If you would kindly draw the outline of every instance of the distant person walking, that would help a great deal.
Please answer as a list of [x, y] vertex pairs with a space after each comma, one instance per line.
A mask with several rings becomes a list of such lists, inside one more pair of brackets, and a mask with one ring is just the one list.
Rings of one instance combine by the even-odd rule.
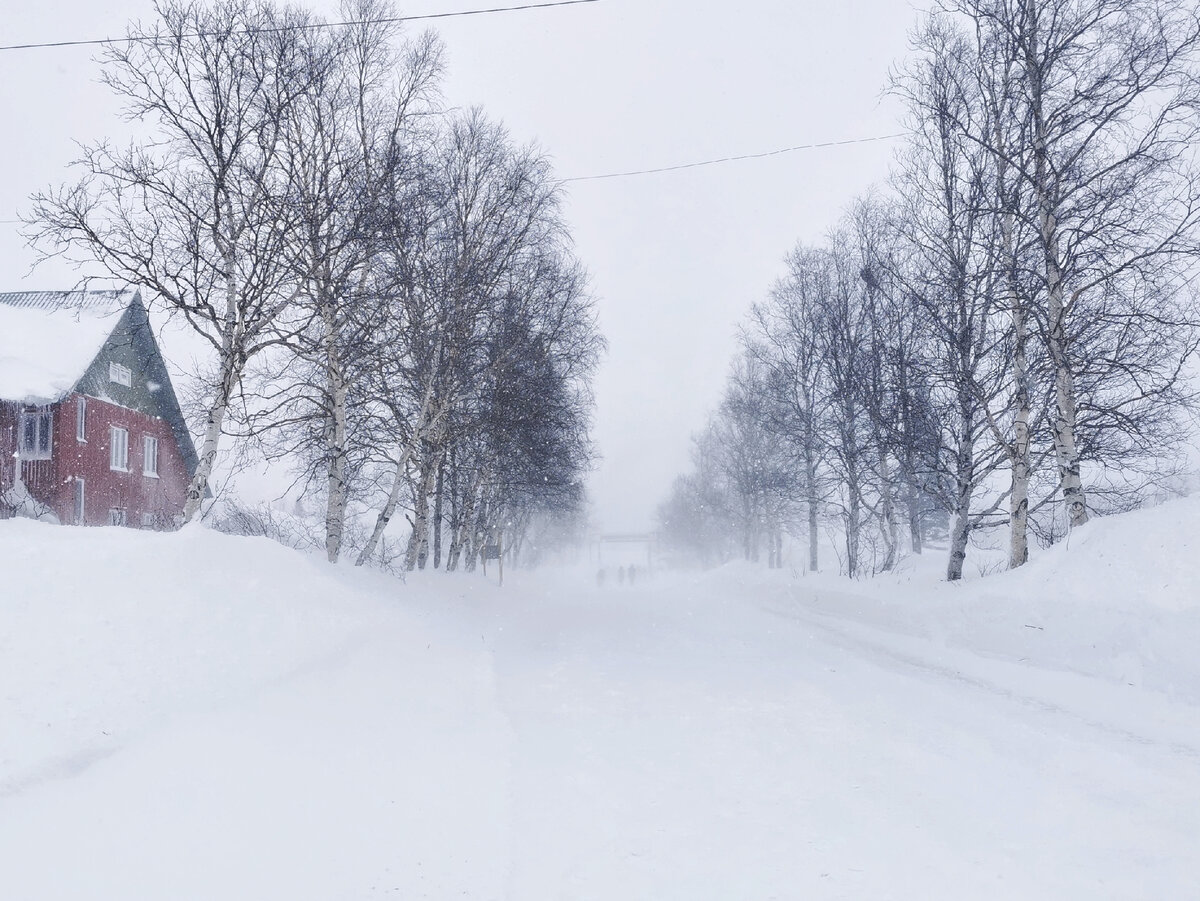
[[620, 585], [624, 585], [625, 579], [625, 570], [624, 566], [620, 566], [618, 570], [618, 582]]
[[635, 580], [635, 576], [636, 568], [634, 565], [630, 565], [628, 572], [628, 578], [630, 587], [633, 587]]

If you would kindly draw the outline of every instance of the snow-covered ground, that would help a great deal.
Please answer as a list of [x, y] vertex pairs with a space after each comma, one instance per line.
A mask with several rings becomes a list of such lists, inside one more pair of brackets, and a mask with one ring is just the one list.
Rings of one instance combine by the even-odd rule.
[[730, 568], [703, 576], [660, 576], [631, 588], [596, 588], [594, 573], [515, 574], [502, 590], [476, 576], [395, 579], [326, 565], [260, 539], [233, 539], [195, 528], [173, 535], [0, 522], [0, 897], [18, 899], [364, 899], [373, 897], [507, 899], [1182, 899], [1200, 897], [1200, 564], [1200, 500], [1188, 500], [1092, 525], [1024, 570], [956, 586], [935, 584], [933, 564], [867, 583]]

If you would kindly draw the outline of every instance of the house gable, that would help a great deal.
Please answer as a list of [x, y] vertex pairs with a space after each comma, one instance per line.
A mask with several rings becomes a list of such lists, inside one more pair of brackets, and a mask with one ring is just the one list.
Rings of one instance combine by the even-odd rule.
[[[129, 290], [103, 292], [31, 292], [0, 294], [0, 326], [8, 322], [7, 341], [0, 344], [0, 388], [9, 384], [12, 396], [0, 397], [0, 518], [18, 511], [19, 494], [44, 506], [63, 522], [93, 525], [112, 523], [167, 529], [177, 521], [199, 460], [140, 294]], [[18, 454], [25, 411], [47, 417], [53, 448], [46, 458]]]
[[[114, 327], [110, 336], [74, 388], [75, 393], [103, 400], [166, 421], [170, 427], [191, 478], [198, 464], [198, 457], [146, 311], [138, 293], [133, 299]], [[126, 385], [111, 378], [114, 363], [128, 371], [130, 384]]]

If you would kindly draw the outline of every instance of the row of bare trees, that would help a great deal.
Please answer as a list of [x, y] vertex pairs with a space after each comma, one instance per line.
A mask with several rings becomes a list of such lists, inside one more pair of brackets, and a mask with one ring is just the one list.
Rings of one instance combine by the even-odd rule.
[[560, 189], [543, 154], [515, 142], [480, 110], [446, 112], [440, 107], [441, 46], [432, 33], [405, 40], [387, 0], [347, 0], [336, 28], [301, 10], [261, 0], [164, 0], [153, 26], [137, 25], [102, 58], [104, 75], [139, 135], [128, 147], [101, 143], [85, 148], [79, 182], [37, 195], [30, 223], [36, 243], [48, 254], [69, 254], [143, 290], [152, 303], [185, 320], [211, 347], [214, 364], [202, 375], [204, 434], [184, 517], [190, 520], [202, 509], [224, 434], [251, 440], [271, 458], [297, 464], [306, 490], [322, 499], [325, 551], [333, 562], [353, 543], [358, 564], [387, 557], [386, 528], [401, 509], [412, 523], [402, 557], [406, 568], [469, 565], [502, 528], [518, 546], [533, 521], [578, 512], [589, 456], [590, 377], [602, 348], [584, 273], [560, 213]]
[[[1200, 334], [1195, 294], [1189, 288], [1200, 247], [1200, 189], [1195, 151], [1200, 133], [1200, 18], [1193, 4], [1174, 0], [945, 0], [913, 33], [913, 57], [896, 74], [891, 88], [907, 107], [909, 137], [897, 157], [889, 189], [857, 202], [823, 245], [797, 248], [787, 259], [787, 274], [750, 316], [727, 396], [708, 434], [726, 434], [718, 460], [726, 497], [742, 498], [738, 467], [760, 497], [753, 517], [734, 517], [743, 530], [770, 532], [808, 518], [809, 567], [817, 568], [820, 522], [836, 522], [842, 568], [850, 574], [891, 568], [902, 552], [921, 552], [929, 527], [945, 523], [949, 548], [948, 579], [960, 579], [971, 535], [982, 527], [1007, 526], [1009, 566], [1026, 562], [1031, 533], [1048, 542], [1087, 522], [1090, 514], [1134, 505], [1176, 471], [1196, 396], [1194, 360]], [[753, 440], [728, 426], [747, 410], [744, 395], [755, 395]], [[664, 509], [664, 520], [696, 514], [682, 494], [686, 479]], [[698, 456], [712, 461], [708, 437], [698, 444]]]

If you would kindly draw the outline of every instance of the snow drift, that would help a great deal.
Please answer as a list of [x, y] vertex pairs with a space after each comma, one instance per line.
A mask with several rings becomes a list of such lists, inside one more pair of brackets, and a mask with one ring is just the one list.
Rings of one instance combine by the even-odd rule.
[[791, 592], [812, 608], [829, 615], [936, 641], [939, 645], [1150, 689], [1200, 705], [1200, 571], [1200, 495], [1117, 516], [1094, 519], [1063, 542], [1036, 555], [1026, 567], [950, 585], [939, 580], [941, 558], [935, 551], [924, 560], [910, 558], [898, 573], [851, 584], [842, 579], [812, 576], [792, 582]]
[[921, 566], [868, 583], [731, 568], [706, 576], [640, 578], [636, 587], [597, 589], [593, 573], [507, 574], [503, 591], [477, 576], [396, 579], [323, 563], [262, 539], [232, 538], [194, 526], [174, 535], [0, 521], [0, 894], [29, 901], [44, 899], [360, 899], [369, 897], [512, 899], [815, 898], [1156, 899], [1196, 895], [1195, 846], [1200, 830], [1200, 674], [1189, 655], [1200, 639], [1195, 542], [1200, 502], [1188, 500], [1090, 525], [1022, 570], [952, 587]]
[[[496, 774], [505, 733], [489, 706], [490, 668], [484, 653], [449, 646], [393, 603], [401, 583], [369, 574], [343, 573], [265, 539], [229, 537], [195, 526], [173, 534], [113, 528], [78, 529], [14, 520], [0, 523], [0, 829], [0, 895], [15, 898], [336, 898], [364, 879], [391, 878], [440, 898], [475, 892], [495, 878], [488, 806], [504, 784]], [[390, 875], [382, 871], [397, 846], [408, 850]]]

